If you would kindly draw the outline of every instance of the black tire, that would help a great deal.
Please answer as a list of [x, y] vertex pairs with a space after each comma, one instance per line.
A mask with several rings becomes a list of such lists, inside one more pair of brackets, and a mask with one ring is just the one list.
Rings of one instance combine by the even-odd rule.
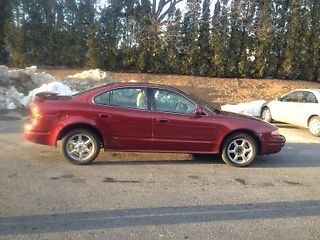
[[255, 139], [249, 135], [247, 134], [241, 133], [237, 133], [227, 137], [223, 143], [221, 156], [223, 161], [229, 165], [235, 167], [243, 167], [247, 166], [252, 163], [255, 159], [257, 155], [258, 151], [257, 143]]
[[261, 112], [261, 119], [266, 122], [270, 122], [268, 123], [272, 122], [272, 117], [270, 109], [267, 107], [263, 107], [262, 111]]
[[317, 137], [320, 137], [320, 118], [319, 116], [315, 116], [313, 117], [309, 120], [308, 125], [309, 132], [313, 135]]
[[89, 164], [95, 160], [99, 154], [100, 150], [100, 141], [97, 135], [91, 131], [86, 129], [74, 129], [69, 132], [63, 137], [61, 149], [64, 156], [68, 161], [74, 164], [79, 165], [84, 165]]

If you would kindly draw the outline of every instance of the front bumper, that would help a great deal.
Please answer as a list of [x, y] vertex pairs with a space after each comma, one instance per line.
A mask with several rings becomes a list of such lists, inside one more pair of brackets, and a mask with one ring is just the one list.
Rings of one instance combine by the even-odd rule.
[[262, 155], [267, 154], [277, 153], [281, 151], [282, 147], [285, 145], [286, 139], [284, 136], [279, 134], [280, 135], [273, 135], [266, 139], [262, 145], [261, 153]]

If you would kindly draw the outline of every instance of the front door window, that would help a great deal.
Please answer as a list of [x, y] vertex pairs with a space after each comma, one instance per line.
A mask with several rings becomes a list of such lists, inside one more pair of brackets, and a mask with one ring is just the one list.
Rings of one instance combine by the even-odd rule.
[[159, 112], [167, 112], [172, 113], [187, 114], [189, 115], [195, 112], [195, 105], [190, 101], [184, 97], [183, 96], [171, 91], [158, 89], [153, 90], [153, 110]]

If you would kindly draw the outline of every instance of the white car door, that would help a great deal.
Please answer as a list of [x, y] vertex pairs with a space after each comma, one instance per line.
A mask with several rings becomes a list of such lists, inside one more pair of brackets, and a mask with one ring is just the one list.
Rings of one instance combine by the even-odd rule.
[[315, 95], [308, 91], [299, 90], [290, 93], [280, 98], [275, 101], [270, 102], [268, 105], [271, 111], [272, 118], [273, 120], [283, 122], [302, 127], [308, 127], [308, 120], [311, 115], [314, 115], [319, 107], [319, 104]]
[[316, 97], [312, 92], [308, 91], [302, 91], [302, 101], [296, 104], [295, 108], [296, 114], [296, 116], [291, 120], [292, 124], [303, 127], [308, 127], [308, 121], [309, 117], [313, 115], [317, 115], [317, 113], [319, 109], [319, 105], [318, 101]]
[[270, 102], [268, 105], [271, 111], [272, 119], [276, 121], [284, 122], [293, 124], [292, 121], [296, 116], [296, 112], [295, 110], [296, 106], [299, 101], [299, 92], [295, 91], [297, 92], [292, 92], [280, 98], [279, 98], [275, 101]]

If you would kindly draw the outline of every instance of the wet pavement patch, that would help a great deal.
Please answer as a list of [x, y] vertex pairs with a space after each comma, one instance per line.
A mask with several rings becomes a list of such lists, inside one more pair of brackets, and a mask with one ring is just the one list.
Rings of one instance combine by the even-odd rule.
[[302, 183], [292, 181], [284, 180], [283, 182], [288, 184], [291, 185], [296, 186], [300, 186], [298, 185], [302, 186], [304, 184], [300, 184]]
[[7, 178], [14, 178], [18, 176], [18, 175], [19, 174], [15, 173], [7, 176], [9, 177]]
[[234, 180], [242, 184], [243, 185], [247, 185], [247, 184], [245, 180], [246, 179], [239, 178], [235, 178]]
[[112, 183], [139, 183], [142, 181], [132, 180], [117, 180], [113, 178], [109, 177], [107, 177], [101, 182]]
[[59, 180], [61, 178], [57, 177], [50, 177], [50, 180]]
[[66, 175], [62, 175], [61, 178], [66, 179], [73, 178], [76, 176], [73, 174], [64, 174]]
[[270, 187], [274, 186], [274, 184], [270, 182], [264, 182], [260, 184], [260, 186], [265, 187]]
[[190, 175], [192, 176], [188, 176], [188, 178], [195, 179], [200, 179], [200, 177], [195, 175]]

